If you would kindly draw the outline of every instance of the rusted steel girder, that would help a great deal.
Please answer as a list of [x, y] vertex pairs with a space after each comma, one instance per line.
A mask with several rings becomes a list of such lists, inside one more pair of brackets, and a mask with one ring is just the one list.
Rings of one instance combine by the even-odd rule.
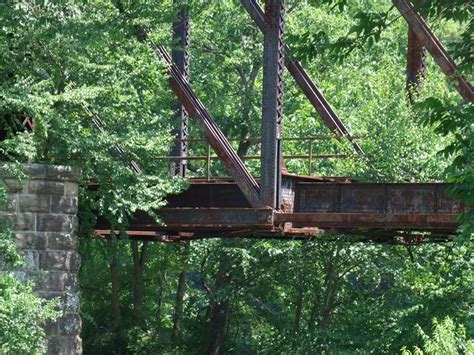
[[421, 15], [417, 12], [412, 4], [406, 0], [392, 0], [393, 3], [405, 19], [415, 34], [417, 38], [433, 57], [435, 61], [441, 69], [448, 77], [456, 82], [456, 87], [463, 98], [467, 101], [474, 101], [474, 89], [464, 76], [458, 75], [456, 74], [457, 66], [447, 53], [443, 45], [431, 30]]
[[253, 208], [261, 208], [265, 206], [260, 197], [260, 187], [256, 181], [247, 170], [243, 162], [236, 153], [225, 136], [202, 103], [196, 95], [187, 81], [183, 77], [164, 47], [158, 46], [152, 41], [148, 40], [157, 55], [161, 57], [165, 64], [167, 65], [170, 76], [170, 86], [185, 108], [189, 115], [195, 119], [203, 131], [204, 137], [209, 145], [212, 147], [236, 182]]
[[[182, 3], [180, 0], [175, 0], [174, 5], [176, 12], [175, 21], [173, 24], [173, 43], [172, 58], [177, 68], [181, 73], [184, 80], [189, 82], [189, 72], [190, 62], [189, 57], [190, 31], [189, 10], [187, 5]], [[182, 104], [178, 101], [175, 108], [176, 116], [176, 121], [175, 125], [177, 126], [173, 132], [175, 139], [174, 145], [171, 151], [171, 156], [186, 157], [188, 150], [188, 144], [187, 140], [188, 132], [188, 113]], [[175, 176], [179, 176], [186, 177], [187, 160], [170, 161], [170, 175]]]
[[[245, 229], [262, 230], [271, 230], [273, 227], [273, 210], [266, 208], [261, 209], [247, 208], [183, 208], [164, 208], [157, 211], [165, 224], [157, 223], [155, 219], [145, 212], [141, 211], [137, 211], [129, 222], [129, 229], [139, 231], [172, 231], [175, 233], [186, 233], [206, 230], [217, 234], [225, 230], [228, 231]], [[105, 230], [110, 228], [110, 223], [105, 219], [99, 218], [95, 228]]]
[[[335, 112], [329, 103], [299, 62], [290, 58], [289, 49], [286, 45], [285, 50], [287, 54], [285, 57], [285, 64], [288, 70], [312, 105], [321, 117], [323, 121], [330, 130], [339, 135], [345, 136], [352, 144], [354, 150], [359, 154], [363, 154], [363, 150], [358, 144], [353, 136]], [[241, 0], [242, 4], [261, 32], [265, 34], [266, 29], [264, 12], [255, 0]]]
[[[294, 211], [300, 213], [318, 214], [322, 213], [331, 218], [331, 214], [365, 214], [375, 221], [382, 215], [419, 215], [428, 214], [434, 217], [444, 214], [454, 216], [467, 210], [462, 201], [453, 199], [446, 196], [446, 191], [449, 185], [436, 183], [359, 183], [327, 183], [299, 182], [295, 188], [295, 202]], [[420, 223], [417, 227], [423, 227]], [[385, 221], [382, 217], [381, 222]]]
[[[285, 201], [288, 205], [284, 212], [274, 211], [270, 209], [253, 209], [235, 183], [226, 179], [210, 182], [190, 179], [190, 189], [169, 197], [168, 207], [156, 211], [162, 218], [165, 224], [158, 223], [145, 212], [137, 211], [129, 226], [131, 236], [142, 237], [146, 240], [167, 241], [181, 241], [214, 237], [241, 238], [249, 237], [286, 239], [315, 237], [322, 234], [331, 235], [340, 233], [357, 236], [363, 236], [368, 240], [389, 241], [395, 238], [403, 238], [410, 243], [424, 238], [445, 241], [452, 239], [459, 225], [456, 216], [467, 210], [462, 202], [445, 196], [445, 192], [449, 185], [445, 184], [390, 184], [349, 182], [345, 183], [318, 182], [312, 179], [289, 175], [284, 176], [290, 184], [285, 184]], [[99, 218], [96, 228], [103, 235], [110, 226], [107, 220]]]
[[261, 151], [261, 194], [264, 204], [275, 209], [280, 209], [281, 199], [282, 139], [283, 101], [283, 92], [284, 52], [285, 50], [283, 40], [284, 30], [285, 0], [265, 0], [265, 20], [266, 30], [264, 34], [263, 73], [262, 118], [262, 123], [261, 134], [262, 138]]
[[[462, 201], [447, 197], [445, 193], [450, 185], [435, 183], [398, 183], [394, 184], [376, 183], [344, 183], [305, 181], [297, 176], [286, 175], [285, 179], [290, 183], [285, 185], [288, 207], [284, 213], [278, 212], [273, 213], [274, 227], [279, 227], [281, 223], [293, 223], [293, 227], [302, 228], [316, 227], [323, 228], [350, 229], [367, 227], [392, 229], [396, 228], [426, 230], [439, 229], [453, 232], [459, 224], [454, 217], [467, 210]], [[145, 227], [149, 230], [167, 230], [174, 229], [192, 233], [193, 228], [215, 230], [222, 228], [234, 229], [243, 225], [258, 229], [267, 228], [271, 220], [266, 220], [272, 213], [270, 209], [255, 209], [250, 206], [236, 184], [228, 180], [209, 182], [190, 180], [190, 188], [177, 195], [169, 196], [167, 207], [156, 212], [164, 218], [166, 226], [159, 225], [150, 217], [145, 214], [138, 212], [130, 228]], [[205, 213], [210, 213], [210, 217], [205, 217]]]
[[426, 77], [426, 51], [425, 47], [421, 44], [411, 26], [408, 26], [407, 55], [407, 77], [406, 88], [409, 101], [412, 102], [414, 101], [414, 97], [417, 92], [422, 80]]
[[455, 230], [459, 225], [454, 214], [404, 214], [370, 213], [283, 213], [281, 214], [275, 214], [275, 224], [292, 223], [293, 228], [304, 227], [316, 227], [324, 229], [334, 228], [339, 229], [381, 228], [386, 229], [408, 229], [431, 230]]

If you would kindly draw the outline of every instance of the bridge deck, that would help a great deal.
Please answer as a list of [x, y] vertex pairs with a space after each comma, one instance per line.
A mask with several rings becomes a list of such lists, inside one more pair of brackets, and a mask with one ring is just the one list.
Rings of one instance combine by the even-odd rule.
[[[454, 234], [458, 225], [454, 217], [466, 209], [461, 202], [445, 197], [445, 191], [449, 185], [438, 183], [360, 183], [340, 178], [326, 179], [284, 175], [283, 182], [283, 202], [281, 212], [270, 209], [255, 209], [251, 207], [237, 185], [232, 180], [222, 179], [212, 181], [198, 180], [191, 180], [189, 189], [177, 195], [169, 196], [167, 207], [158, 211], [165, 225], [156, 223], [151, 217], [144, 213], [137, 213], [129, 229], [129, 236], [145, 239], [170, 240], [174, 241], [178, 240], [220, 237], [238, 237], [305, 238], [322, 234], [346, 233], [377, 240], [410, 235], [418, 237], [423, 235], [438, 240], [448, 238]], [[108, 235], [108, 225], [103, 221], [99, 221], [97, 228], [98, 234]]]

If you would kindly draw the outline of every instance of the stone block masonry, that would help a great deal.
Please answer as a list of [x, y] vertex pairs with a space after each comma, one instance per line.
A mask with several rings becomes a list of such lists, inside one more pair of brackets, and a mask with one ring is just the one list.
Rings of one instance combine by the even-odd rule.
[[81, 324], [79, 313], [79, 291], [78, 272], [80, 265], [80, 257], [77, 250], [78, 246], [77, 234], [78, 186], [81, 170], [72, 167], [35, 164], [26, 164], [21, 167], [28, 177], [20, 180], [0, 169], [0, 176], [7, 186], [7, 204], [0, 207], [0, 225], [10, 225], [14, 233], [17, 245], [26, 258], [25, 268], [18, 273], [35, 282], [38, 295], [46, 299], [56, 298], [60, 300], [60, 310], [63, 314], [57, 321], [44, 325], [48, 340], [48, 354], [82, 354], [82, 344], [80, 336]]

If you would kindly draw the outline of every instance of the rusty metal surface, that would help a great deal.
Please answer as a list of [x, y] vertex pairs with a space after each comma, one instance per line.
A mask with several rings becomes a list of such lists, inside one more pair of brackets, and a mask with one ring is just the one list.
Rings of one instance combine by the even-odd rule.
[[[163, 218], [164, 225], [157, 222], [144, 212], [137, 212], [129, 228], [131, 237], [146, 240], [169, 242], [179, 242], [197, 239], [212, 238], [257, 238], [291, 240], [302, 240], [310, 238], [338, 236], [342, 234], [347, 235], [349, 241], [371, 241], [398, 244], [416, 244], [424, 241], [439, 242], [452, 240], [460, 223], [456, 221], [456, 216], [465, 210], [465, 206], [459, 201], [446, 197], [445, 192], [449, 185], [432, 183], [420, 184], [385, 184], [348, 182], [342, 183], [320, 182], [284, 174], [283, 212], [251, 208], [237, 185], [228, 179], [212, 182], [207, 182], [202, 180], [192, 181], [189, 190], [174, 196], [169, 196], [169, 203], [167, 207], [156, 212]], [[106, 236], [109, 226], [104, 219], [99, 219], [96, 228], [99, 234]]]
[[192, 183], [188, 189], [177, 195], [170, 195], [167, 199], [168, 203], [166, 207], [170, 208], [189, 207], [220, 208], [252, 208], [236, 184], [221, 181], [208, 183], [203, 180], [203, 181]]
[[[190, 38], [190, 31], [189, 10], [187, 5], [175, 0], [174, 5], [176, 13], [175, 20], [172, 25], [173, 41], [172, 59], [179, 71], [181, 72], [183, 80], [189, 81], [190, 58], [189, 54]], [[176, 137], [170, 156], [186, 157], [188, 152], [188, 144], [187, 140], [188, 132], [188, 114], [184, 106], [178, 101], [175, 105], [176, 125], [172, 133]], [[186, 177], [187, 160], [180, 160], [178, 161], [170, 161], [170, 175], [175, 176], [179, 176]]]
[[[212, 180], [202, 179], [189, 179], [189, 188], [179, 194], [167, 196], [167, 207], [171, 208], [188, 207], [193, 207], [197, 208], [201, 207], [208, 208], [218, 207], [225, 208], [251, 208], [251, 206], [234, 181], [229, 178], [216, 178]], [[282, 209], [286, 212], [293, 211], [295, 196], [295, 187], [298, 182], [314, 182], [349, 183], [352, 181], [347, 178], [331, 178], [302, 176], [290, 174], [282, 174]]]
[[405, 19], [423, 46], [427, 49], [443, 72], [450, 78], [456, 81], [456, 87], [463, 98], [467, 101], [474, 101], [474, 89], [464, 76], [460, 76], [456, 74], [457, 66], [447, 53], [443, 45], [430, 29], [421, 15], [417, 12], [409, 1], [405, 0], [392, 0], [393, 3]]
[[157, 45], [150, 41], [151, 46], [155, 51], [163, 60], [168, 68], [170, 76], [170, 85], [172, 89], [186, 109], [191, 117], [195, 119], [203, 131], [204, 136], [209, 145], [212, 147], [236, 182], [239, 186], [251, 205], [256, 208], [260, 208], [265, 206], [260, 197], [260, 187], [247, 170], [243, 162], [238, 156], [220, 129], [212, 118], [207, 110], [193, 91], [189, 83], [185, 81], [174, 63], [165, 48]]
[[[129, 227], [130, 230], [145, 232], [148, 231], [175, 233], [187, 232], [206, 231], [209, 235], [218, 234], [227, 231], [245, 229], [254, 230], [273, 229], [273, 211], [269, 209], [237, 208], [164, 208], [156, 211], [164, 223], [157, 223], [153, 218], [143, 211], [138, 211], [130, 222]], [[110, 226], [105, 219], [99, 219], [95, 229], [102, 230], [107, 230]]]
[[283, 94], [284, 49], [283, 39], [285, 23], [284, 19], [285, 15], [285, 0], [265, 0], [265, 21], [263, 65], [262, 123], [261, 134], [262, 139], [261, 150], [261, 196], [264, 204], [275, 209], [280, 209], [281, 192], [282, 148]]
[[275, 223], [292, 223], [293, 227], [316, 227], [324, 229], [328, 228], [343, 229], [375, 228], [394, 229], [405, 229], [428, 230], [436, 229], [453, 230], [460, 225], [455, 219], [457, 214], [423, 213], [414, 213], [410, 214], [390, 213], [320, 213], [312, 212], [310, 213], [283, 213], [275, 215]]
[[[359, 154], [363, 154], [363, 151], [347, 128], [334, 111], [333, 109], [322, 93], [301, 65], [297, 61], [290, 59], [289, 52], [289, 48], [285, 47], [286, 53], [285, 64], [288, 70], [313, 106], [329, 129], [336, 133], [346, 137], [350, 140], [355, 151]], [[265, 21], [264, 12], [255, 0], [242, 0], [240, 1], [262, 33], [265, 33]]]
[[458, 214], [464, 211], [464, 205], [459, 201], [448, 198], [444, 195], [449, 184], [429, 183], [399, 184], [355, 183], [351, 184], [317, 183], [303, 182], [296, 185], [295, 211], [305, 213], [311, 212], [320, 213], [355, 213], [396, 214], [420, 214], [425, 213]]
[[409, 100], [413, 102], [414, 98], [413, 96], [417, 93], [420, 82], [421, 83], [422, 79], [426, 77], [426, 51], [425, 47], [421, 44], [411, 26], [408, 26], [407, 47], [407, 77], [406, 88]]

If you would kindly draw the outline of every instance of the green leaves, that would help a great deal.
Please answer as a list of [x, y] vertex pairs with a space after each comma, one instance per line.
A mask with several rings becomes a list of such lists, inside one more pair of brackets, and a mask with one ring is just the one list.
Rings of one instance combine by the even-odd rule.
[[447, 317], [440, 322], [435, 317], [433, 320], [433, 331], [432, 337], [424, 331], [421, 327], [417, 326], [417, 332], [423, 340], [423, 350], [417, 347], [411, 353], [405, 346], [402, 350], [402, 355], [421, 354], [468, 354], [474, 352], [474, 342], [467, 338], [465, 330], [463, 326], [456, 325], [450, 317]]

